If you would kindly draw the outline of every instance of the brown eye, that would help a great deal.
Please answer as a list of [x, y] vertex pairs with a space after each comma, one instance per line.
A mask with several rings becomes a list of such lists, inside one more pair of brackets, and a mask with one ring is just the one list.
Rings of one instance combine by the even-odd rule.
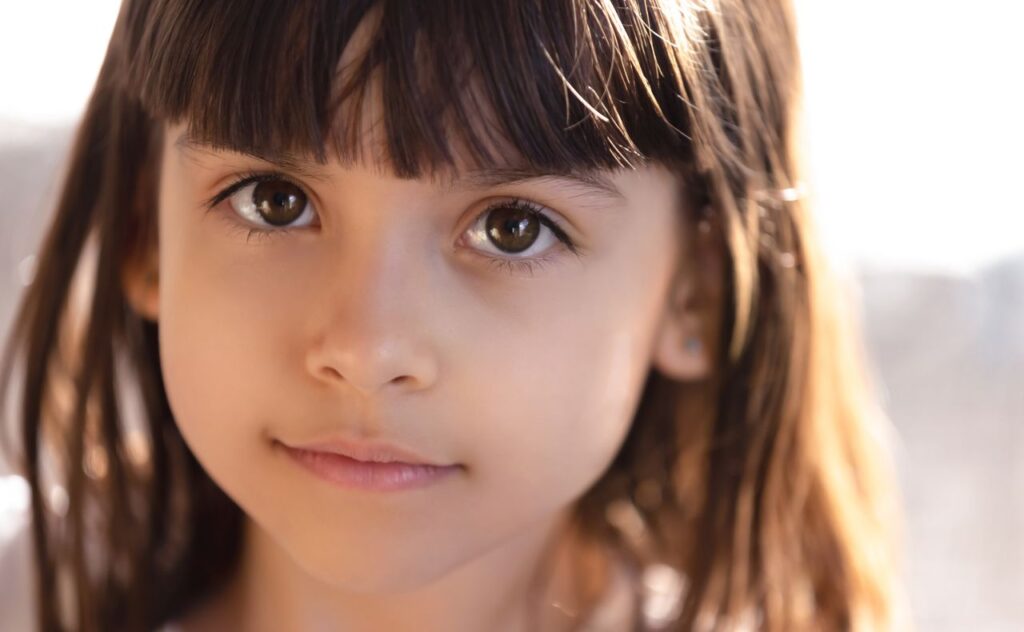
[[270, 224], [277, 226], [283, 226], [294, 222], [303, 212], [307, 202], [305, 194], [296, 186], [283, 180], [259, 182], [254, 189], [252, 195], [253, 202], [263, 219]]
[[294, 227], [309, 225], [315, 216], [306, 194], [296, 185], [286, 180], [275, 177], [266, 177], [241, 187], [231, 194], [229, 200], [234, 211], [243, 218], [255, 226]]
[[541, 230], [541, 222], [536, 213], [526, 209], [509, 206], [494, 209], [487, 214], [486, 232], [490, 241], [502, 251], [508, 253], [517, 253], [526, 250], [537, 240]]

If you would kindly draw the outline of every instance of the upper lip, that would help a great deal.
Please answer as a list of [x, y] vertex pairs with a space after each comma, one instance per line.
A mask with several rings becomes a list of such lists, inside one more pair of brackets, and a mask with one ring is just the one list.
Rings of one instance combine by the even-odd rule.
[[324, 440], [298, 444], [284, 443], [289, 448], [302, 450], [336, 454], [360, 461], [374, 463], [398, 463], [444, 467], [451, 464], [438, 463], [400, 446], [385, 441], [341, 438], [332, 438]]

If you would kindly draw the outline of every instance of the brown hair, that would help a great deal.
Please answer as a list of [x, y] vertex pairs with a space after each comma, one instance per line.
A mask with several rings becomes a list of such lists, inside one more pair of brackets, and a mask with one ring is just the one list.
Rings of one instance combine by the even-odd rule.
[[[384, 106], [382, 158], [399, 177], [418, 177], [453, 164], [456, 149], [481, 166], [498, 164], [494, 140], [511, 147], [521, 162], [543, 170], [627, 169], [655, 161], [675, 168], [691, 195], [687, 219], [710, 247], [693, 246], [723, 272], [702, 289], [717, 361], [713, 379], [683, 385], [651, 372], [628, 438], [610, 469], [578, 502], [575, 522], [581, 536], [609, 546], [640, 564], [662, 562], [682, 572], [687, 588], [675, 625], [680, 629], [733, 629], [745, 623], [766, 630], [855, 630], [891, 628], [897, 611], [892, 484], [881, 440], [886, 425], [871, 405], [847, 314], [816, 248], [802, 199], [795, 132], [800, 86], [792, 10], [784, 0], [476, 1], [327, 0], [187, 2], [179, 0], [125, 0], [98, 80], [74, 143], [62, 194], [7, 348], [3, 377], [5, 401], [17, 387], [19, 461], [31, 487], [39, 621], [43, 630], [145, 629], [178, 617], [228, 579], [238, 558], [242, 512], [204, 473], [177, 431], [162, 385], [156, 327], [130, 309], [121, 284], [122, 268], [155, 240], [156, 184], [161, 124], [186, 120], [193, 136], [218, 146], [264, 154], [291, 152], [360, 161], [359, 104], [376, 88]], [[377, 21], [365, 52], [339, 72], [338, 61], [355, 28], [373, 9]], [[642, 534], [614, 528], [615, 511], [625, 511], [645, 525]], [[56, 484], [67, 491], [66, 517], [54, 509], [49, 489]], [[580, 596], [590, 606], [600, 591]]]

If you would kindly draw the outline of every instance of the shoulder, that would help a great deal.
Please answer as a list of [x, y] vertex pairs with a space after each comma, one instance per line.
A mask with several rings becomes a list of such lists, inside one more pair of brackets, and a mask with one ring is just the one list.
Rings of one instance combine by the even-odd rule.
[[31, 534], [29, 528], [29, 487], [21, 476], [0, 474], [0, 608], [2, 628], [13, 632], [33, 630], [34, 600], [32, 588], [33, 581], [32, 568]]

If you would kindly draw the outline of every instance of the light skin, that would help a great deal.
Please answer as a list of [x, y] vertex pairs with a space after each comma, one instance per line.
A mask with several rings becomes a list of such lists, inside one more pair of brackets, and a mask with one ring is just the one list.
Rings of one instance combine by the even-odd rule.
[[[646, 375], [652, 367], [678, 380], [701, 380], [708, 372], [707, 354], [682, 342], [701, 333], [697, 316], [672, 307], [686, 301], [693, 274], [675, 275], [687, 259], [677, 177], [659, 165], [599, 174], [619, 195], [570, 179], [549, 177], [504, 184], [462, 178], [459, 182], [397, 179], [382, 166], [300, 163], [281, 175], [308, 201], [291, 229], [258, 227], [239, 210], [258, 193], [254, 185], [208, 210], [203, 203], [248, 172], [280, 168], [253, 157], [204, 147], [183, 139], [183, 125], [165, 129], [159, 181], [158, 247], [126, 267], [125, 290], [136, 310], [159, 323], [162, 372], [174, 417], [188, 445], [209, 474], [247, 514], [241, 570], [228, 588], [182, 624], [187, 629], [312, 630], [526, 630], [527, 590], [551, 543], [558, 541], [574, 502], [604, 473], [628, 432]], [[458, 473], [423, 489], [389, 492], [344, 489], [315, 477], [284, 455], [277, 442], [305, 442], [338, 435], [388, 440], [439, 462], [460, 464]], [[538, 237], [524, 252], [506, 253], [479, 227], [513, 200], [526, 200], [564, 231], [579, 251], [574, 254], [531, 214]], [[251, 227], [278, 232], [250, 236]]]

